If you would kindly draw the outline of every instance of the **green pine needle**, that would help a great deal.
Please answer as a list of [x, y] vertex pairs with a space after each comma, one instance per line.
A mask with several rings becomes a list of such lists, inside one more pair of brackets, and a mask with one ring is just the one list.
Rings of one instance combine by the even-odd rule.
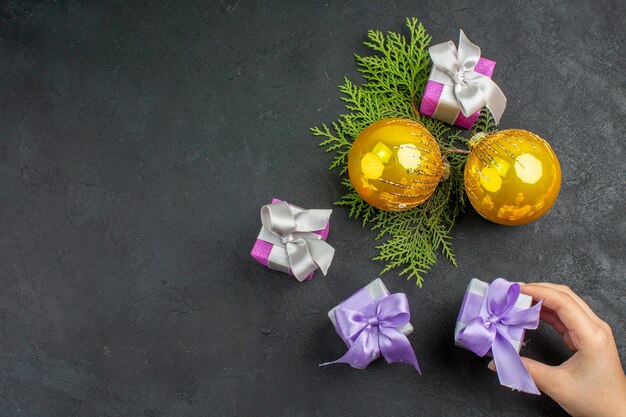
[[[416, 109], [428, 78], [431, 66], [428, 49], [431, 38], [417, 18], [408, 18], [406, 23], [410, 34], [409, 39], [399, 33], [369, 30], [365, 44], [374, 51], [375, 55], [362, 57], [355, 55], [358, 70], [366, 82], [358, 86], [346, 78], [339, 88], [347, 111], [329, 126], [325, 124], [311, 129], [313, 135], [322, 138], [320, 146], [335, 154], [329, 169], [338, 169], [348, 192], [335, 204], [347, 207], [349, 217], [358, 219], [377, 233], [374, 239], [383, 242], [376, 247], [380, 253], [374, 259], [386, 263], [380, 274], [396, 269], [408, 279], [415, 279], [418, 286], [422, 287], [424, 274], [438, 261], [438, 252], [457, 267], [452, 247], [451, 231], [458, 215], [464, 210], [466, 202], [463, 181], [463, 169], [468, 155], [444, 151], [460, 144], [467, 145], [468, 140], [461, 130], [439, 121], [417, 114]], [[389, 117], [408, 118], [420, 122], [436, 137], [450, 165], [450, 177], [441, 183], [431, 197], [419, 207], [403, 212], [381, 211], [367, 204], [355, 191], [346, 175], [348, 153], [353, 141], [364, 128], [377, 121]], [[473, 128], [471, 134], [478, 132], [492, 133], [497, 125], [490, 113], [485, 110]]]

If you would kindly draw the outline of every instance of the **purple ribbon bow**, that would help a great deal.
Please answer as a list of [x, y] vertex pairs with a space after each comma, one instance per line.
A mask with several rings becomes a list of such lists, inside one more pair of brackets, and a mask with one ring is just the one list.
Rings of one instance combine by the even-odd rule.
[[410, 314], [408, 300], [404, 293], [395, 293], [375, 301], [375, 307], [370, 314], [362, 311], [348, 309], [341, 306], [335, 310], [336, 328], [339, 333], [352, 343], [347, 352], [338, 360], [322, 364], [321, 366], [337, 363], [346, 363], [357, 369], [364, 369], [374, 360], [382, 355], [388, 363], [401, 362], [412, 364], [421, 374], [415, 354], [409, 341], [397, 328], [408, 323], [410, 319]]
[[488, 288], [482, 303], [479, 315], [472, 320], [458, 333], [457, 340], [476, 354], [482, 357], [491, 350], [495, 363], [500, 383], [512, 389], [539, 395], [540, 393], [518, 353], [512, 343], [507, 331], [508, 326], [514, 326], [526, 329], [537, 329], [539, 322], [539, 318], [542, 302], [537, 303], [533, 307], [521, 310], [512, 310], [520, 294], [520, 284], [512, 283], [502, 278], [498, 278], [492, 282]]

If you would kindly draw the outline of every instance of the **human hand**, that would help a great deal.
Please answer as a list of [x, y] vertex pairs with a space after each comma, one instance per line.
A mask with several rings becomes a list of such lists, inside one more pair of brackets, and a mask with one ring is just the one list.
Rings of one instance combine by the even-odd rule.
[[566, 286], [546, 283], [534, 283], [521, 285], [521, 292], [531, 296], [535, 301], [544, 300], [541, 312], [541, 319], [551, 325], [563, 338], [566, 345], [575, 354], [559, 366], [550, 366], [526, 357], [522, 358], [538, 388], [557, 402], [571, 415], [577, 417], [626, 417], [626, 377], [622, 368], [618, 352], [611, 329], [608, 324], [599, 318], [582, 299]]

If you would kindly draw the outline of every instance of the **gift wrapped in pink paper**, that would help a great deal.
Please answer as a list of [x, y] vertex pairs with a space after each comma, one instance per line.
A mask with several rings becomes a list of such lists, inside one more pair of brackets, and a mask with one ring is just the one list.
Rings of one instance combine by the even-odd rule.
[[433, 64], [433, 68], [427, 82], [420, 106], [421, 114], [467, 129], [471, 128], [478, 118], [483, 107], [487, 106], [498, 124], [506, 106], [506, 98], [500, 89], [491, 79], [496, 63], [480, 56], [480, 48], [469, 41], [461, 30], [458, 50], [452, 41], [432, 46], [429, 50]]
[[329, 220], [332, 210], [320, 209], [307, 210], [274, 198], [271, 204], [261, 207], [261, 219], [263, 225], [251, 252], [251, 256], [260, 263], [272, 269], [284, 272], [294, 276], [300, 281], [310, 280], [314, 274], [315, 270], [320, 269], [325, 276], [334, 255], [334, 249], [326, 242], [329, 232]]

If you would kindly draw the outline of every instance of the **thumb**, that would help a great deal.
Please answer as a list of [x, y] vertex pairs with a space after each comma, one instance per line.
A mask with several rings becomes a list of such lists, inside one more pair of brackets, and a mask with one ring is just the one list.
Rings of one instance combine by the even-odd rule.
[[[521, 357], [522, 360], [533, 380], [539, 389], [550, 396], [554, 391], [558, 385], [556, 381], [558, 377], [558, 372], [556, 368], [544, 364], [535, 360], [525, 357]], [[488, 367], [491, 371], [497, 372], [494, 360], [489, 362]]]
[[556, 389], [559, 384], [557, 382], [559, 376], [558, 369], [556, 368], [526, 357], [521, 357], [522, 360], [533, 380], [539, 389], [549, 395]]

